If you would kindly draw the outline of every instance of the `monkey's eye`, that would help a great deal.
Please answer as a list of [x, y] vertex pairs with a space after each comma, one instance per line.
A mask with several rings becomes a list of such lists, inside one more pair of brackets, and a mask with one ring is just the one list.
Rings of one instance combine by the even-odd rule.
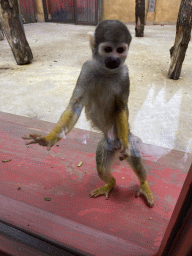
[[118, 47], [116, 51], [118, 51], [116, 52], [120, 54], [123, 53], [125, 49], [122, 47]]
[[104, 51], [107, 53], [113, 52], [111, 51], [113, 50], [112, 47], [108, 46], [104, 48]]

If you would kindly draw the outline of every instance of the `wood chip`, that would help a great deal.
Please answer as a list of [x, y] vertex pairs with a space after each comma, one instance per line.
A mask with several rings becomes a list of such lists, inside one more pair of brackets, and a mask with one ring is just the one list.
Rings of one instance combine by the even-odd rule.
[[7, 163], [5, 162], [9, 162], [13, 159], [9, 159], [7, 160], [2, 160], [2, 162]]
[[47, 197], [44, 197], [44, 200], [47, 201], [51, 201], [51, 198]]

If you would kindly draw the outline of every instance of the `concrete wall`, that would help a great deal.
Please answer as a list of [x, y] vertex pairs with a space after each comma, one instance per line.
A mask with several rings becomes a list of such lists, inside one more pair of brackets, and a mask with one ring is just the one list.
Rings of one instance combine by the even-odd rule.
[[[135, 21], [135, 0], [103, 0], [103, 19], [118, 19], [126, 23], [134, 23]], [[155, 13], [148, 13], [147, 16], [147, 22], [157, 24], [165, 24], [176, 23], [181, 0], [156, 0], [156, 2]], [[145, 0], [146, 11], [147, 13], [149, 0]]]
[[180, 6], [181, 0], [156, 0], [156, 4], [154, 20], [154, 24], [174, 23], [176, 23], [178, 15], [179, 8]]
[[117, 19], [123, 22], [130, 23], [135, 21], [135, 0], [103, 0], [103, 18], [101, 19]]

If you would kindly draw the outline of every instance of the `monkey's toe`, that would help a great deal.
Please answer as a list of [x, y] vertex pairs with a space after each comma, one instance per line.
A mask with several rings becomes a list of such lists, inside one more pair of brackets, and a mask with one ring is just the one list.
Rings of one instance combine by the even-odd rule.
[[139, 191], [137, 193], [136, 197], [140, 196], [140, 194], [144, 195], [147, 200], [148, 203], [150, 208], [154, 207], [154, 200], [152, 192], [151, 192], [147, 181], [143, 182], [145, 183], [141, 183]]
[[105, 186], [99, 188], [92, 191], [89, 195], [91, 197], [97, 197], [103, 195], [107, 196], [106, 197], [106, 200], [108, 200], [109, 193], [112, 189], [112, 187], [111, 189], [107, 183]]

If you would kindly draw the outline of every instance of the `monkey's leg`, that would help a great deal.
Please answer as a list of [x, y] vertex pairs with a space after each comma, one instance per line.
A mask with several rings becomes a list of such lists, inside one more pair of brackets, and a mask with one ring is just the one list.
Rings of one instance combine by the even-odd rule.
[[110, 170], [112, 162], [112, 160], [115, 154], [115, 150], [109, 150], [107, 140], [103, 138], [99, 143], [97, 147], [96, 154], [96, 161], [97, 171], [100, 178], [101, 179], [106, 183], [105, 185], [92, 191], [89, 195], [91, 197], [95, 197], [106, 194], [106, 199], [108, 199], [108, 195], [109, 193], [115, 185], [116, 184], [116, 180], [115, 179], [111, 173]]
[[129, 164], [130, 164], [138, 178], [140, 182], [140, 187], [138, 192], [137, 195], [138, 196], [141, 194], [143, 194], [146, 198], [148, 202], [150, 207], [153, 207], [154, 205], [154, 200], [153, 195], [149, 187], [147, 180], [147, 176], [146, 171], [143, 165], [138, 147], [139, 147], [139, 141], [135, 141], [135, 136], [134, 138], [133, 134], [130, 134], [129, 138], [131, 149], [130, 147], [130, 151], [131, 155], [126, 159]]
[[147, 177], [145, 169], [141, 161], [141, 158], [139, 157], [135, 157], [131, 156], [127, 159], [130, 159], [128, 160], [132, 167], [140, 182], [140, 187], [138, 193], [137, 191], [137, 196], [140, 196], [138, 195], [143, 194], [146, 198], [148, 202], [150, 207], [153, 207], [154, 205], [154, 200], [153, 195], [150, 189], [147, 181]]

